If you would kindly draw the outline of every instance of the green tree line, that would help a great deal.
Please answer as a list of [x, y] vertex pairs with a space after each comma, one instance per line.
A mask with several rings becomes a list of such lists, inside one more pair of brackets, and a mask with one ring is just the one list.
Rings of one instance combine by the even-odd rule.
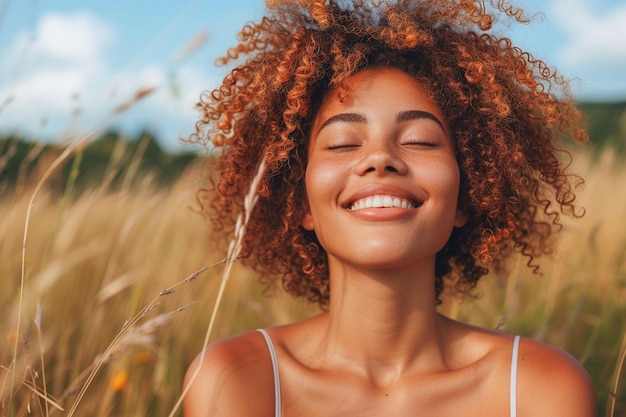
[[[105, 179], [111, 188], [115, 189], [123, 184], [132, 186], [137, 181], [148, 176], [159, 186], [168, 186], [174, 183], [190, 164], [198, 159], [199, 155], [193, 151], [174, 153], [166, 151], [160, 144], [158, 139], [151, 131], [144, 131], [133, 137], [124, 136], [119, 131], [111, 130], [105, 132], [93, 140], [85, 142], [84, 146], [75, 150], [70, 157], [63, 161], [49, 181], [51, 188], [59, 190], [70, 182], [76, 190], [82, 190], [94, 184], [101, 184]], [[7, 135], [0, 138], [0, 191], [18, 187], [33, 179], [40, 178], [43, 173], [66, 148], [58, 144], [33, 141], [18, 135]]]

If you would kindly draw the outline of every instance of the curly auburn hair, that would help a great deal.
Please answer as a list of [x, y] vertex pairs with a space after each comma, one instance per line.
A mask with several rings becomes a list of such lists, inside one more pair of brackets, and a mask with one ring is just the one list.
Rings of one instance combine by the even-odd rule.
[[492, 23], [498, 14], [526, 24], [524, 12], [501, 1], [486, 5], [483, 0], [413, 0], [381, 1], [299, 0], [268, 3], [271, 8], [260, 22], [246, 25], [239, 34], [240, 43], [219, 61], [235, 65], [217, 89], [202, 95], [197, 107], [203, 114], [190, 141], [220, 148], [210, 201], [203, 208], [222, 244], [232, 236], [234, 224], [260, 160], [265, 156], [267, 168], [258, 191], [259, 199], [248, 224], [242, 251], [243, 261], [262, 273], [261, 280], [268, 285], [280, 278], [287, 293], [327, 306], [330, 292], [326, 254], [313, 233], [300, 226], [308, 207], [304, 185], [309, 128], [326, 93], [360, 70], [374, 66], [389, 66], [401, 69], [416, 78], [442, 110], [451, 129], [461, 173], [460, 206], [470, 219], [464, 227], [455, 229], [444, 248], [436, 256], [436, 297], [440, 296], [446, 283], [463, 294], [474, 287], [490, 266], [498, 266], [515, 250], [528, 258], [528, 266], [536, 269], [533, 258], [550, 252], [550, 238], [560, 226], [559, 214], [578, 216], [572, 177], [564, 172], [568, 161], [561, 160], [557, 141], [564, 136], [579, 142], [587, 140], [581, 112], [575, 107], [565, 80], [546, 64], [492, 33]]

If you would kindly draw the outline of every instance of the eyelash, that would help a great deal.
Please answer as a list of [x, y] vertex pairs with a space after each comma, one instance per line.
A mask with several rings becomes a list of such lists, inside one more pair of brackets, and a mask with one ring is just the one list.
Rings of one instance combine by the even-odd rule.
[[334, 150], [350, 148], [354, 148], [359, 146], [360, 145], [347, 144], [343, 144], [341, 145], [334, 145], [328, 146], [329, 151], [330, 150]]
[[437, 146], [437, 144], [433, 142], [425, 141], [409, 141], [411, 142], [407, 142], [403, 143], [403, 145], [416, 146], [435, 147]]

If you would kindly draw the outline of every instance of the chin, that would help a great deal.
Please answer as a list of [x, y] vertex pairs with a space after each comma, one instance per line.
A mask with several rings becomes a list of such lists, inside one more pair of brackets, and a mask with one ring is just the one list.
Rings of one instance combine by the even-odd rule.
[[408, 267], [415, 267], [420, 269], [426, 265], [431, 265], [434, 271], [435, 259], [435, 253], [424, 253], [424, 254], [400, 252], [396, 250], [389, 250], [392, 248], [388, 247], [378, 248], [372, 250], [362, 251], [358, 255], [354, 257], [354, 264], [362, 268], [374, 270], [385, 270], [404, 269]]

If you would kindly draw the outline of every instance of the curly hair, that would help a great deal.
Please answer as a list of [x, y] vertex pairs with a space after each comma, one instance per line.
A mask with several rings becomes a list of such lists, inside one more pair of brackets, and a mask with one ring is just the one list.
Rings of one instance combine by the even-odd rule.
[[497, 267], [514, 251], [527, 257], [527, 266], [536, 269], [535, 258], [551, 251], [550, 237], [560, 228], [560, 214], [579, 216], [583, 213], [574, 204], [575, 177], [566, 173], [569, 155], [556, 145], [563, 136], [579, 142], [587, 140], [582, 113], [576, 108], [565, 79], [539, 59], [513, 45], [509, 39], [492, 34], [495, 17], [504, 16], [522, 24], [529, 22], [522, 10], [498, 1], [487, 4], [482, 0], [414, 0], [380, 1], [300, 0], [274, 2], [261, 22], [247, 24], [239, 34], [239, 43], [218, 63], [234, 65], [218, 89], [203, 94], [197, 106], [202, 116], [190, 141], [221, 148], [212, 178], [213, 192], [203, 209], [223, 243], [232, 236], [234, 224], [260, 160], [265, 156], [267, 169], [258, 191], [259, 199], [248, 224], [242, 252], [243, 260], [261, 273], [261, 280], [268, 285], [279, 279], [287, 292], [327, 307], [330, 292], [326, 254], [313, 233], [305, 230], [301, 224], [308, 207], [304, 184], [309, 129], [325, 94], [359, 71], [372, 66], [389, 66], [405, 71], [419, 81], [442, 111], [451, 130], [461, 173], [460, 207], [470, 219], [464, 227], [455, 229], [444, 248], [437, 254], [435, 267], [437, 300], [446, 286], [466, 294], [491, 267]]

